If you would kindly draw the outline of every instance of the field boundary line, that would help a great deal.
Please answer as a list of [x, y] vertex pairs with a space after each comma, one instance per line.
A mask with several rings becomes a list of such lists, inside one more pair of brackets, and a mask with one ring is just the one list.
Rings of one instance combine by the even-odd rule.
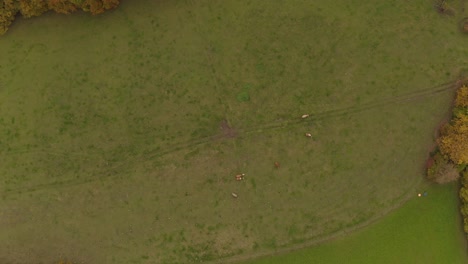
[[398, 201], [381, 211], [373, 217], [369, 218], [368, 220], [354, 226], [342, 229], [324, 236], [307, 240], [303, 243], [287, 245], [283, 248], [277, 249], [270, 251], [264, 251], [256, 253], [243, 255], [244, 256], [235, 256], [218, 259], [206, 262], [206, 264], [232, 264], [250, 261], [270, 256], [277, 256], [308, 248], [327, 242], [350, 235], [350, 234], [363, 229], [377, 222], [386, 216], [398, 209], [415, 196], [410, 192], [413, 190], [423, 182], [423, 177], [418, 177], [415, 181], [401, 197]]

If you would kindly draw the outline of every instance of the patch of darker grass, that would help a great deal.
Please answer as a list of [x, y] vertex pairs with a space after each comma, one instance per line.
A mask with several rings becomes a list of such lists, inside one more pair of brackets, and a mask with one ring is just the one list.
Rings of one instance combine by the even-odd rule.
[[253, 189], [256, 190], [256, 183], [254, 178], [250, 178], [250, 182], [252, 186]]

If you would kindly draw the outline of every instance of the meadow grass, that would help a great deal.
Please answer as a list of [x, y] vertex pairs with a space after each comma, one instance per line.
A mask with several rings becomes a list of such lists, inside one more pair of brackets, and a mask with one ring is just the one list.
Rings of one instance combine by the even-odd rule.
[[[64, 256], [78, 262], [137, 263], [185, 263], [221, 260], [267, 252], [325, 238], [382, 216], [389, 209], [403, 203], [422, 181], [423, 165], [432, 144], [435, 128], [446, 115], [453, 95], [450, 85], [467, 66], [467, 39], [458, 33], [455, 17], [441, 17], [424, 1], [313, 2], [301, 1], [141, 1], [125, 1], [119, 9], [97, 17], [80, 14], [72, 16], [47, 15], [28, 20], [19, 20], [0, 41], [0, 153], [1, 160], [0, 223], [5, 229], [0, 235], [0, 262], [53, 262]], [[237, 136], [229, 138], [221, 127], [225, 119]], [[233, 175], [246, 172], [246, 181], [236, 182]], [[309, 120], [299, 118], [304, 113], [311, 114]], [[274, 168], [275, 160], [281, 163], [281, 169]], [[232, 199], [232, 191], [240, 196]]]
[[461, 230], [461, 220], [459, 216], [458, 201], [458, 184], [450, 184], [445, 186], [429, 186], [425, 189], [421, 188], [421, 192], [427, 191], [428, 196], [419, 198], [415, 196], [403, 206], [376, 223], [369, 226], [346, 237], [332, 240], [313, 247], [286, 254], [244, 262], [246, 264], [267, 264], [286, 263], [290, 264], [315, 263], [408, 263], [420, 264], [429, 263], [468, 263], [468, 256], [466, 250], [466, 239]]

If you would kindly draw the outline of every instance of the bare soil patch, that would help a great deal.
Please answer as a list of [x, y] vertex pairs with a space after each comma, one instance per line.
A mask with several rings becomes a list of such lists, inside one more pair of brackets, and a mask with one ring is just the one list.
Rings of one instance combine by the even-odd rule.
[[221, 121], [220, 128], [222, 132], [222, 137], [225, 138], [236, 138], [238, 135], [237, 131], [229, 125], [228, 121], [225, 119]]

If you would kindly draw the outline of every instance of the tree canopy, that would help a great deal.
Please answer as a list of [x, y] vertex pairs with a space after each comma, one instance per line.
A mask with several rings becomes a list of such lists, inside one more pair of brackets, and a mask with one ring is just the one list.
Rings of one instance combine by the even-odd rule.
[[460, 81], [455, 100], [453, 110], [452, 120], [441, 128], [440, 135], [437, 141], [438, 145], [438, 150], [434, 152], [427, 162], [427, 175], [428, 179], [437, 183], [443, 183], [457, 180], [461, 177], [461, 181], [462, 185], [459, 194], [461, 202], [460, 206], [460, 210], [463, 217], [465, 233], [468, 233], [468, 78], [463, 81]]
[[0, 0], [0, 35], [4, 34], [14, 20], [17, 14], [21, 14], [23, 17], [28, 18], [40, 15], [50, 10], [63, 14], [70, 14], [78, 10], [82, 10], [86, 12], [89, 12], [94, 15], [100, 14], [110, 9], [116, 8], [119, 4], [119, 0]]
[[462, 164], [468, 164], [468, 86], [464, 85], [457, 92], [457, 96], [455, 100], [455, 107], [453, 111], [453, 117], [452, 121], [441, 129], [441, 134], [438, 142], [441, 153], [454, 163], [459, 165]]

